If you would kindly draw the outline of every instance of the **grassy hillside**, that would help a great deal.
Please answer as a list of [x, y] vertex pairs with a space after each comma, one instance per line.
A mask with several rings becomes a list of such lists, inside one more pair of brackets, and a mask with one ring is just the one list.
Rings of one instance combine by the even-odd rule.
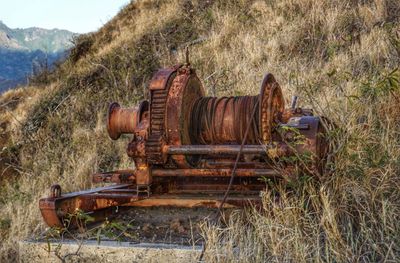
[[[0, 98], [1, 155], [0, 224], [0, 262], [15, 258], [17, 241], [39, 233], [45, 229], [38, 207], [39, 198], [47, 195], [51, 183], [58, 182], [66, 192], [91, 187], [90, 176], [92, 172], [132, 166], [125, 154], [125, 141], [111, 142], [108, 138], [105, 127], [105, 117], [108, 104], [115, 100], [126, 106], [135, 105], [138, 100], [146, 96], [146, 85], [154, 72], [160, 67], [172, 65], [183, 61], [185, 45], [190, 45], [191, 59], [209, 94], [220, 96], [225, 95], [256, 94], [265, 71], [272, 72], [280, 83], [287, 100], [294, 94], [300, 95], [302, 106], [310, 106], [336, 123], [334, 152], [336, 161], [334, 166], [327, 167], [326, 177], [321, 182], [303, 181], [289, 191], [276, 186], [264, 193], [265, 213], [250, 212], [250, 221], [243, 223], [239, 217], [233, 217], [228, 229], [204, 226], [207, 243], [205, 258], [209, 261], [283, 261], [302, 262], [311, 260], [320, 261], [390, 261], [400, 257], [400, 108], [399, 73], [400, 51], [400, 2], [396, 0], [344, 1], [293, 0], [271, 1], [189, 1], [181, 0], [159, 1], [152, 0], [128, 4], [119, 14], [96, 33], [80, 36], [70, 56], [46, 81], [27, 88], [8, 92]], [[274, 194], [277, 190], [281, 196], [279, 202], [274, 201]]]

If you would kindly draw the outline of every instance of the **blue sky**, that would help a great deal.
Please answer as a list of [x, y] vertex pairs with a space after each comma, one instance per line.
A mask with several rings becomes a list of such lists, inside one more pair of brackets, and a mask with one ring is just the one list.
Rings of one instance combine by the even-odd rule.
[[109, 20], [118, 13], [123, 6], [130, 2], [130, 0], [0, 0], [0, 20], [11, 28], [16, 28], [39, 27], [49, 29], [57, 28], [62, 29], [66, 29], [78, 33], [85, 33], [97, 30]]

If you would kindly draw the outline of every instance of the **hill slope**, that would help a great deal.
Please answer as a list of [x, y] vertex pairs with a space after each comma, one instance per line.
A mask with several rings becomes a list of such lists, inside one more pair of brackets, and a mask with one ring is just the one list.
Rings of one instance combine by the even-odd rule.
[[66, 30], [61, 30], [57, 29], [49, 30], [34, 27], [25, 29], [10, 29], [5, 24], [0, 21], [0, 91], [10, 88], [18, 84], [22, 84], [26, 83], [27, 78], [33, 74], [35, 70], [39, 70], [47, 63], [49, 67], [56, 61], [65, 56], [65, 51], [72, 46], [72, 39], [75, 34]]
[[41, 50], [46, 51], [49, 53], [56, 53], [64, 50], [72, 45], [71, 41], [73, 36], [78, 34], [66, 30], [54, 29], [45, 29], [34, 27], [23, 29], [19, 28], [15, 29], [8, 28], [1, 20], [0, 22], [0, 47], [2, 48], [22, 50], [29, 51]]
[[[42, 231], [44, 227], [38, 208], [38, 199], [46, 195], [51, 184], [58, 182], [66, 192], [91, 187], [90, 174], [94, 172], [128, 167], [132, 165], [125, 155], [125, 141], [111, 142], [106, 135], [105, 117], [108, 104], [115, 100], [126, 106], [132, 106], [145, 95], [146, 84], [156, 69], [183, 61], [185, 45], [191, 45], [191, 61], [211, 95], [256, 94], [265, 71], [272, 72], [280, 83], [287, 101], [293, 93], [300, 95], [302, 106], [310, 106], [336, 123], [338, 129], [333, 132], [336, 164], [327, 168], [327, 175], [321, 182], [303, 181], [288, 191], [276, 185], [264, 193], [264, 203], [268, 213], [253, 212], [245, 225], [240, 218], [229, 223], [231, 231], [210, 227], [204, 229], [207, 240], [206, 259], [210, 261], [284, 261], [303, 262], [308, 260], [333, 261], [374, 261], [393, 260], [400, 256], [400, 228], [399, 222], [400, 151], [398, 145], [400, 141], [399, 76], [398, 66], [400, 61], [400, 5], [398, 1], [327, 1], [305, 0], [263, 1], [242, 0], [222, 1], [148, 0], [129, 4], [112, 20], [96, 33], [80, 36], [68, 59], [50, 77], [47, 83], [5, 93], [0, 99], [1, 108], [2, 146], [3, 185], [0, 194], [0, 215], [1, 255], [4, 260], [11, 260], [15, 255], [16, 241]], [[280, 201], [276, 203], [274, 195], [280, 192]]]

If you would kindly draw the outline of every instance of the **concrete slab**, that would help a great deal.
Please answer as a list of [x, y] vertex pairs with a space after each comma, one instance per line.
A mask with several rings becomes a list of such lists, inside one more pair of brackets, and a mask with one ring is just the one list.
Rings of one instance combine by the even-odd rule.
[[19, 261], [32, 263], [41, 262], [109, 262], [150, 262], [154, 263], [163, 262], [196, 262], [201, 253], [201, 246], [182, 246], [170, 244], [164, 244], [144, 243], [134, 244], [127, 242], [103, 241], [99, 244], [95, 241], [86, 241], [82, 242], [68, 241], [61, 242], [27, 241], [21, 241], [19, 244]]

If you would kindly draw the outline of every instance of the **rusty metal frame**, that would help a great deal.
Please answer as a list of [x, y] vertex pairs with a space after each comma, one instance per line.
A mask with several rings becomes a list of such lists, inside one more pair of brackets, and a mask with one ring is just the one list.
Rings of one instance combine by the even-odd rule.
[[[66, 226], [65, 219], [71, 219], [77, 211], [87, 213], [92, 216], [95, 222], [102, 220], [118, 212], [118, 207], [151, 207], [155, 206], [194, 207], [203, 207], [216, 208], [221, 205], [222, 197], [220, 194], [213, 195], [207, 194], [156, 194], [151, 196], [141, 195], [137, 195], [136, 186], [132, 184], [117, 184], [115, 185], [77, 192], [46, 198], [41, 199], [39, 203], [41, 213], [47, 225], [53, 227], [58, 227], [62, 228]], [[223, 208], [229, 208], [240, 207], [249, 204], [260, 204], [260, 199], [258, 195], [254, 194], [252, 195], [236, 195], [232, 196], [224, 203]], [[75, 222], [67, 222], [71, 226]]]
[[[258, 192], [266, 186], [261, 178], [268, 178], [272, 180], [284, 180], [293, 168], [283, 160], [287, 157], [310, 153], [314, 161], [306, 168], [320, 176], [327, 153], [327, 143], [323, 136], [326, 132], [320, 122], [320, 117], [314, 116], [312, 110], [297, 107], [297, 96], [289, 109], [285, 109], [281, 88], [272, 74], [266, 74], [261, 86], [260, 93], [256, 96], [222, 97], [204, 97], [204, 89], [194, 69], [187, 64], [159, 70], [153, 77], [149, 85], [149, 101], [143, 101], [135, 108], [124, 109], [117, 103], [111, 104], [108, 115], [107, 128], [111, 139], [118, 139], [121, 134], [131, 134], [132, 138], [127, 147], [127, 153], [135, 163], [135, 169], [121, 170], [95, 174], [91, 177], [94, 183], [115, 183], [113, 185], [72, 193], [63, 194], [60, 185], [52, 185], [50, 196], [39, 201], [40, 210], [45, 221], [49, 226], [64, 227], [69, 218], [78, 211], [91, 214], [97, 222], [116, 213], [119, 207], [143, 207], [160, 206], [193, 207], [201, 206], [222, 208], [227, 207], [239, 207], [250, 204], [260, 205], [261, 199]], [[274, 164], [281, 159], [281, 165], [286, 165], [285, 175], [275, 169]], [[300, 134], [304, 139], [304, 143], [300, 144], [292, 142]]]

